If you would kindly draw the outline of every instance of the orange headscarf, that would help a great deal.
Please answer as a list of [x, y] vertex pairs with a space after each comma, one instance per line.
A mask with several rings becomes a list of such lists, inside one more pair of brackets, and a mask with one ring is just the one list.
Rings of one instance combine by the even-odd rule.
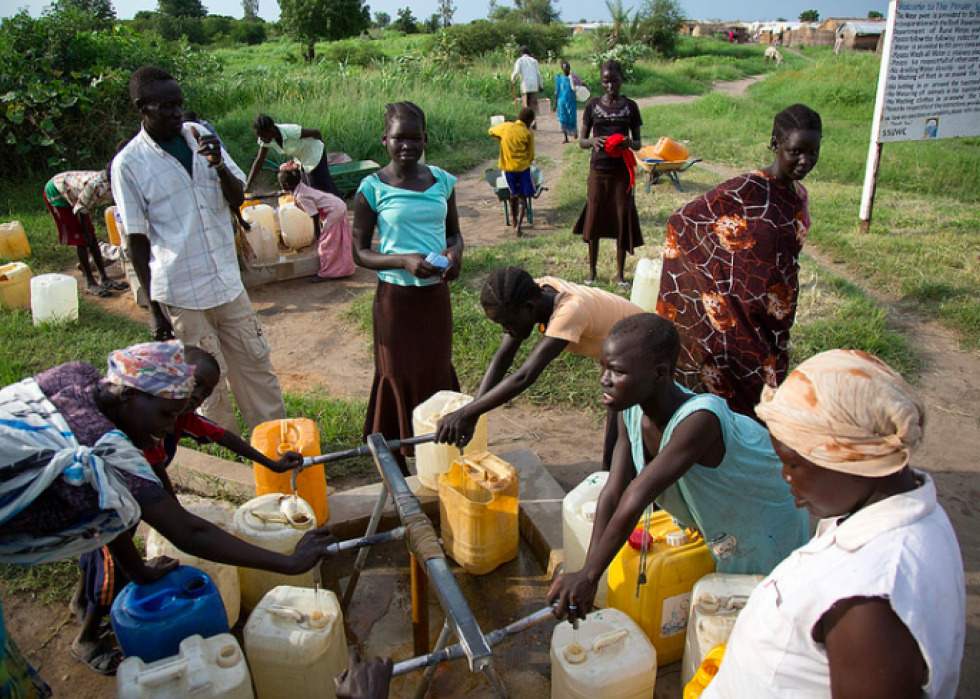
[[808, 460], [830, 470], [866, 477], [882, 477], [898, 472], [907, 465], [912, 454], [921, 443], [925, 419], [924, 407], [911, 388], [898, 373], [876, 358], [864, 352], [851, 350], [831, 350], [808, 359], [792, 372], [778, 389], [765, 387], [756, 412], [774, 437]]

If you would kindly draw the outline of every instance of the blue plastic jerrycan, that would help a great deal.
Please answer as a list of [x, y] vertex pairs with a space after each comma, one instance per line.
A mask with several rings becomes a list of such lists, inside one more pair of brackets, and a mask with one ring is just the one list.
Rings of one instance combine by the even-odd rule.
[[110, 617], [120, 648], [127, 657], [139, 657], [146, 663], [177, 655], [181, 640], [196, 634], [206, 638], [217, 634], [230, 632], [225, 608], [216, 585], [202, 570], [189, 566], [180, 566], [158, 581], [140, 586], [130, 583], [125, 587], [112, 605]]

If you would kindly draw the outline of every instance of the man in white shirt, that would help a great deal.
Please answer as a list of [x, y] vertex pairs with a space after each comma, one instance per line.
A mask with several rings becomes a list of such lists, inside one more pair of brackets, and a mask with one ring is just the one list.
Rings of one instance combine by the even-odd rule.
[[[528, 47], [523, 45], [520, 49], [521, 56], [516, 61], [510, 80], [513, 84], [517, 75], [521, 75], [521, 83], [522, 103], [524, 107], [528, 107], [534, 110], [536, 116], [538, 112], [538, 92], [543, 88], [543, 81], [537, 60], [530, 56]], [[536, 123], [531, 127], [536, 129]]]
[[[271, 364], [271, 350], [241, 280], [236, 253], [232, 212], [244, 201], [244, 175], [211, 132], [193, 123], [183, 124], [183, 95], [177, 80], [159, 68], [147, 66], [135, 71], [130, 82], [130, 95], [140, 115], [142, 130], [117, 154], [112, 163], [112, 191], [129, 243], [133, 265], [143, 287], [149, 290], [152, 330], [155, 341], [175, 337], [213, 353], [221, 366], [222, 386], [226, 378], [249, 429], [263, 422], [286, 417], [280, 386]], [[237, 434], [237, 421], [226, 390], [216, 390], [201, 408], [201, 414]]]

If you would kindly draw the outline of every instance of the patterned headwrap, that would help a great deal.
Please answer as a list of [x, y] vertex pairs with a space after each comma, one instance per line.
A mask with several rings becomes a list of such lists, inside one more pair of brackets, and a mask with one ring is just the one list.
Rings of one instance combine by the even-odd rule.
[[773, 436], [808, 460], [826, 469], [866, 477], [883, 477], [897, 472], [906, 466], [922, 439], [925, 417], [923, 405], [900, 375], [881, 361], [864, 352], [849, 350], [832, 350], [810, 358], [793, 371], [778, 389], [764, 388], [756, 413], [763, 420]]
[[178, 339], [165, 342], [153, 342], [134, 345], [125, 349], [113, 351], [108, 358], [107, 382], [136, 389], [155, 396], [172, 399], [183, 399], [190, 396], [194, 387], [194, 368], [184, 362], [184, 346]]

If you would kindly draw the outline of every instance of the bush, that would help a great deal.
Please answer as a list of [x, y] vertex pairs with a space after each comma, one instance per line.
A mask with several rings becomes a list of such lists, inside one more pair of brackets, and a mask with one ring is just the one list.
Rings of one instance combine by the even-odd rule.
[[194, 52], [185, 41], [175, 43], [149, 39], [125, 28], [96, 31], [76, 31], [87, 19], [74, 10], [49, 12], [34, 20], [25, 10], [1, 22], [0, 31], [0, 178], [29, 171], [42, 173], [65, 168], [104, 167], [119, 139], [133, 135], [136, 117], [128, 96], [128, 81], [134, 69], [151, 63], [174, 74], [184, 85], [191, 103], [195, 97], [187, 87], [196, 77], [217, 76], [220, 67], [212, 57]]
[[252, 46], [261, 44], [267, 39], [267, 30], [264, 22], [252, 20], [244, 20], [237, 23], [232, 32], [232, 37], [235, 42], [245, 44]]
[[563, 48], [571, 41], [568, 29], [560, 24], [543, 25], [514, 22], [500, 22], [494, 23], [481, 21], [463, 25], [456, 25], [446, 28], [445, 32], [456, 47], [460, 56], [471, 59], [495, 51], [502, 45], [510, 43], [519, 46], [526, 45], [533, 56], [544, 57], [550, 53], [560, 55]]
[[375, 61], [383, 61], [386, 57], [385, 53], [371, 42], [362, 40], [353, 41], [333, 42], [320, 49], [318, 55], [319, 62], [336, 63], [342, 63], [364, 67], [372, 65]]

